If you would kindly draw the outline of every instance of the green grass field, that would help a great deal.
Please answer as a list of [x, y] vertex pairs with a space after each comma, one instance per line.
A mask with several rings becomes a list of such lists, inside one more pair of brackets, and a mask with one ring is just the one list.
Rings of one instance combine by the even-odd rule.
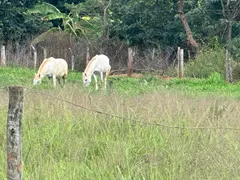
[[11, 68], [0, 68], [0, 121], [2, 125], [0, 129], [0, 180], [6, 180], [6, 130], [8, 106], [8, 86], [21, 85], [25, 87], [22, 127], [23, 178], [29, 180], [44, 180], [109, 179], [158, 179], [185, 180], [200, 179], [204, 180], [209, 179], [217, 180], [240, 179], [240, 169], [239, 165], [240, 159], [240, 124], [239, 120], [240, 104], [240, 84], [226, 84], [217, 73], [206, 79], [180, 79], [174, 78], [168, 81], [156, 78], [152, 75], [146, 75], [141, 78], [115, 77], [108, 77], [113, 83], [113, 90], [95, 91], [93, 83], [88, 89], [82, 86], [81, 72], [70, 72], [64, 88], [53, 88], [51, 81], [44, 79], [41, 85], [31, 86], [35, 70], [24, 68]]

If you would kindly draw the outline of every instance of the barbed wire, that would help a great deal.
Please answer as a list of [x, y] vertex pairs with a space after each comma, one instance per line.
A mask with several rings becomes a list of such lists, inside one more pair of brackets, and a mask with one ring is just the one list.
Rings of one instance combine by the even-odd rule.
[[[230, 127], [191, 127], [175, 126], [171, 126], [158, 123], [147, 122], [145, 121], [141, 121], [134, 119], [128, 118], [107, 113], [97, 110], [86, 107], [72, 102], [62, 98], [46, 93], [39, 91], [29, 87], [23, 86], [22, 86], [25, 90], [27, 89], [33, 92], [52, 98], [71, 105], [85, 110], [88, 111], [109, 117], [118, 119], [125, 120], [135, 123], [148, 125], [152, 126], [156, 126], [164, 128], [175, 129], [179, 129], [198, 130], [229, 130], [240, 131], [240, 128]], [[2, 86], [1, 88], [0, 86], [0, 90], [2, 89], [6, 90], [10, 87], [8, 86]]]
[[65, 99], [42, 92], [28, 87], [24, 87], [27, 89], [36, 93], [41, 94], [60, 101], [63, 102], [64, 102], [76, 107], [89, 111], [99, 114], [104, 115], [108, 117], [117, 118], [115, 119], [127, 120], [134, 123], [150, 125], [151, 126], [155, 126], [172, 129], [180, 129], [197, 130], [231, 130], [240, 131], [240, 128], [230, 127], [191, 127], [175, 126], [171, 126], [158, 123], [153, 123], [144, 121], [140, 121], [135, 119], [132, 119], [107, 113], [97, 110], [89, 108], [86, 107], [72, 102]]

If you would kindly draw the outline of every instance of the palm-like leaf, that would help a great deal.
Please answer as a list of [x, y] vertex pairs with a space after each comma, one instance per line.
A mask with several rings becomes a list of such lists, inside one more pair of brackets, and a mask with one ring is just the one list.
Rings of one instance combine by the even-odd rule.
[[54, 13], [49, 14], [43, 17], [42, 19], [45, 20], [49, 20], [62, 19], [66, 21], [66, 20], [70, 20], [69, 19], [68, 15], [67, 15], [63, 13], [54, 12]]
[[[73, 34], [77, 37], [81, 37], [82, 36], [88, 39], [91, 38], [95, 38], [100, 36], [98, 35], [102, 33], [101, 28], [102, 28], [100, 19], [96, 17], [92, 18], [92, 17], [87, 16], [87, 18], [80, 18], [76, 9], [68, 15], [60, 12], [56, 7], [52, 5], [47, 3], [43, 3], [34, 7], [34, 8], [27, 11], [27, 13], [36, 13], [44, 15], [44, 17], [42, 17], [42, 20], [49, 20], [62, 19], [62, 24], [64, 28], [64, 31], [69, 32], [67, 33]], [[41, 41], [45, 35], [49, 33], [57, 30], [57, 28], [53, 29], [53, 28], [48, 31], [42, 34], [33, 41], [33, 43], [37, 43]]]
[[30, 9], [25, 13], [30, 14], [37, 14], [37, 13], [41, 14], [45, 15], [43, 14], [56, 13], [61, 13], [59, 9], [58, 9], [54, 6], [51, 4], [44, 2], [44, 3], [36, 5], [34, 8]]

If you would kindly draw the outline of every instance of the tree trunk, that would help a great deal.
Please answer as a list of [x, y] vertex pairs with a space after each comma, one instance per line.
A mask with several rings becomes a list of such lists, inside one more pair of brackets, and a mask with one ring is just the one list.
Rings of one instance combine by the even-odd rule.
[[194, 57], [197, 55], [199, 47], [198, 43], [194, 40], [191, 30], [188, 23], [185, 15], [183, 11], [184, 0], [180, 0], [178, 4], [178, 12], [180, 16], [180, 18], [182, 22], [187, 35], [187, 43], [188, 47], [189, 47], [193, 48], [195, 52]]
[[103, 18], [104, 26], [103, 37], [108, 38], [108, 30], [109, 32], [108, 27], [109, 29], [108, 24], [108, 13], [107, 12], [111, 4], [111, 1], [113, 0], [109, 0], [108, 4], [106, 4], [108, 5], [104, 7], [104, 11]]

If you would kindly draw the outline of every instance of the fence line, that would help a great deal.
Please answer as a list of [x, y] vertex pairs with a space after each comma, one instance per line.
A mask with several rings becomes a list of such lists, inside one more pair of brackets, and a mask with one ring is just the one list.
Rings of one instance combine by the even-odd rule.
[[63, 102], [64, 102], [76, 107], [89, 111], [99, 114], [114, 118], [118, 119], [127, 120], [135, 123], [144, 124], [152, 126], [158, 126], [163, 128], [176, 129], [180, 129], [197, 130], [229, 130], [240, 131], [240, 128], [228, 127], [192, 127], [174, 126], [170, 126], [158, 123], [152, 123], [143, 121], [139, 121], [137, 120], [115, 115], [107, 113], [97, 110], [85, 107], [86, 106], [79, 105], [70, 101], [64, 99], [59, 97], [55, 96], [42, 92], [36, 90], [28, 87], [24, 87], [26, 88], [33, 92], [47, 96], [60, 101]]
[[[164, 128], [175, 129], [179, 129], [198, 130], [227, 130], [240, 131], [240, 128], [230, 127], [191, 127], [175, 126], [171, 126], [158, 123], [152, 123], [143, 121], [139, 121], [135, 119], [132, 119], [121, 116], [117, 116], [112, 114], [107, 113], [97, 110], [86, 107], [72, 102], [62, 98], [45, 93], [31, 88], [29, 87], [24, 87], [24, 89], [27, 89], [33, 92], [44, 95], [49, 97], [71, 105], [85, 110], [88, 111], [99, 114], [114, 118], [118, 119], [131, 121], [131, 122], [140, 124], [144, 124], [152, 126], [156, 126]], [[4, 87], [0, 87], [0, 91], [2, 89], [8, 89], [8, 86], [2, 86]]]

